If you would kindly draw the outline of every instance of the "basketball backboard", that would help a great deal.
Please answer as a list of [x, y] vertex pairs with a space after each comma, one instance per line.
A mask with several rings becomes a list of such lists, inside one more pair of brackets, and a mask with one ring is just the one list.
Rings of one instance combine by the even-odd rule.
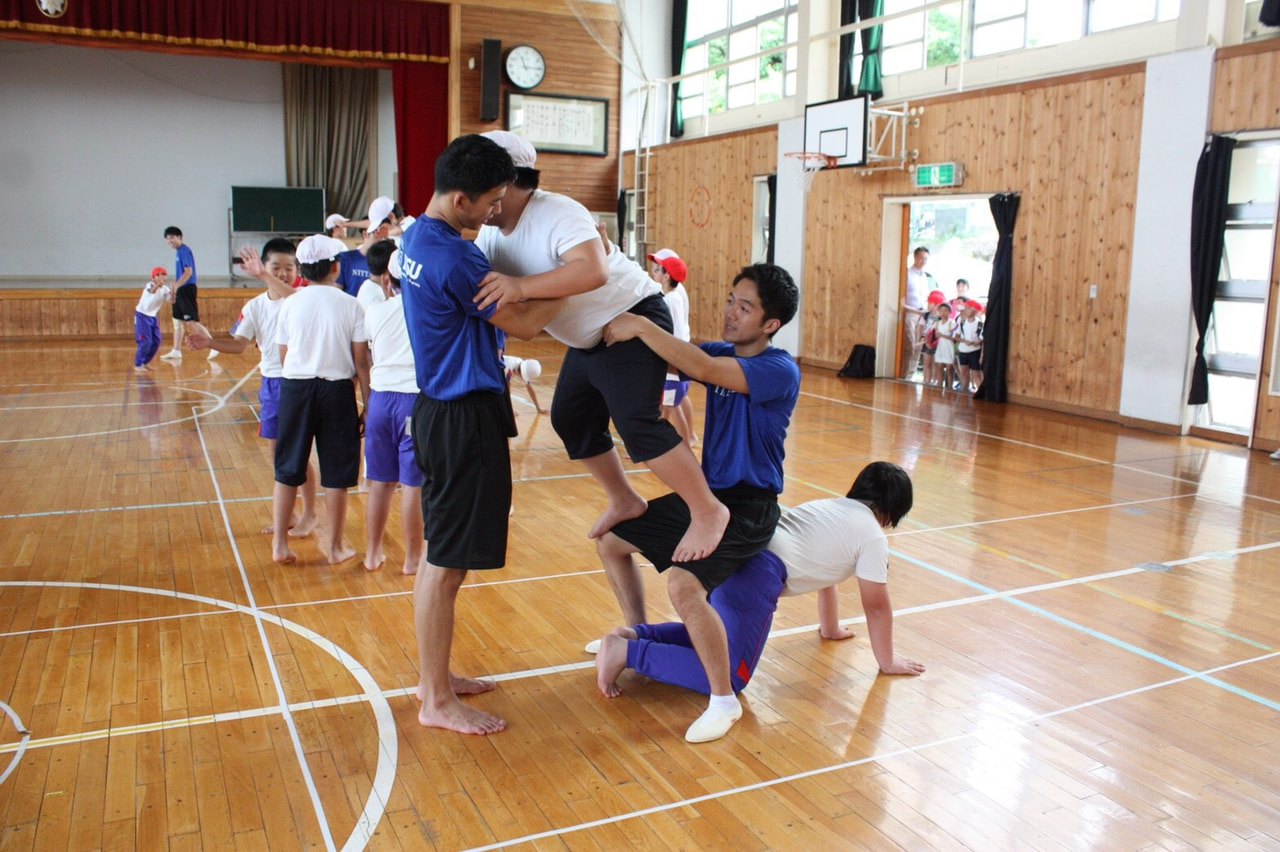
[[836, 158], [835, 167], [866, 165], [866, 149], [868, 100], [866, 95], [807, 105], [805, 111], [805, 151], [821, 153]]

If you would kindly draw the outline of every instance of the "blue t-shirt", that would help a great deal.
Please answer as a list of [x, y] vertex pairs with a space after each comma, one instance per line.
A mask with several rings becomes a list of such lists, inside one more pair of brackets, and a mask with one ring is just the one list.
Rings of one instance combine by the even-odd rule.
[[502, 394], [505, 388], [503, 368], [499, 353], [506, 340], [501, 330], [486, 321], [496, 309], [492, 306], [480, 312], [473, 301], [479, 281], [492, 269], [481, 251], [442, 220], [423, 216], [405, 233], [401, 248], [403, 256], [402, 296], [419, 389], [433, 399], [449, 401], [479, 390]]
[[175, 281], [181, 278], [182, 274], [186, 269], [190, 269], [191, 273], [189, 279], [183, 284], [193, 284], [197, 283], [197, 277], [193, 252], [185, 243], [180, 245], [176, 249], [175, 272]]
[[[779, 493], [783, 490], [784, 444], [790, 417], [797, 401], [800, 381], [799, 369], [789, 353], [772, 345], [756, 356], [737, 358], [747, 380], [749, 393], [745, 395], [707, 383], [702, 465], [709, 486], [714, 489], [728, 488], [739, 484], [759, 487]], [[733, 344], [720, 341], [700, 344], [700, 348], [714, 357], [735, 355]]]
[[357, 249], [353, 249], [342, 253], [338, 256], [340, 271], [337, 282], [348, 295], [357, 296], [360, 288], [370, 276], [367, 259], [364, 254]]

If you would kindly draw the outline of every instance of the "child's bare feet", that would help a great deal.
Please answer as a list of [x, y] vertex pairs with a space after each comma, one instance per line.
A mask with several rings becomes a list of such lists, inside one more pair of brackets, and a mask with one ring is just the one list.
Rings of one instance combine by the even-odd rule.
[[614, 526], [622, 521], [643, 515], [647, 508], [647, 502], [633, 491], [624, 503], [618, 503], [610, 502], [603, 513], [596, 520], [589, 531], [588, 538], [593, 539], [599, 538], [609, 532]]
[[273, 542], [273, 553], [272, 557], [274, 562], [282, 564], [292, 563], [296, 561], [296, 555], [288, 548], [287, 544], [283, 544], [278, 542]]
[[356, 556], [358, 552], [350, 547], [344, 542], [331, 543], [326, 554], [329, 565], [335, 565], [340, 564]]
[[627, 649], [627, 637], [618, 633], [618, 628], [602, 637], [600, 647], [596, 656], [597, 686], [606, 698], [616, 698], [622, 691], [616, 683], [618, 677], [626, 667]]
[[680, 563], [702, 559], [711, 554], [719, 544], [730, 519], [729, 509], [717, 501], [713, 514], [693, 516], [688, 528], [673, 552], [672, 558], [673, 562]]
[[505, 729], [505, 720], [492, 714], [465, 705], [455, 697], [442, 706], [429, 708], [424, 705], [419, 711], [418, 720], [422, 726], [440, 728], [466, 734], [483, 735], [500, 732]]
[[370, 550], [366, 552], [363, 562], [364, 568], [368, 571], [374, 571], [379, 570], [385, 560], [385, 556], [380, 547], [375, 550]]
[[422, 556], [411, 558], [407, 556], [402, 567], [402, 574], [408, 576], [416, 575], [423, 564], [424, 560]]
[[318, 517], [314, 514], [309, 514], [305, 512], [296, 522], [291, 524], [288, 535], [292, 537], [304, 537], [311, 534], [315, 529], [318, 523]]

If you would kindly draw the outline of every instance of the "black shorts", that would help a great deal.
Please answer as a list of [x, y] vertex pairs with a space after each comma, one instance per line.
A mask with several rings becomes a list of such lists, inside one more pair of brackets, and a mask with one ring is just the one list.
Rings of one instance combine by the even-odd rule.
[[[590, 350], [569, 348], [562, 363], [551, 406], [551, 422], [571, 459], [591, 458], [612, 450], [614, 445], [608, 427], [611, 418], [623, 441], [628, 454], [634, 462], [641, 463], [662, 455], [678, 445], [682, 440], [672, 425], [659, 415], [668, 365], [638, 338], [609, 346], [602, 342]], [[648, 318], [665, 331], [672, 332], [672, 322], [663, 296], [656, 295], [640, 301], [629, 312]]]
[[[709, 593], [738, 569], [747, 559], [765, 549], [772, 537], [780, 516], [777, 495], [769, 490], [740, 485], [727, 489], [717, 489], [712, 492], [730, 510], [730, 520], [720, 543], [709, 557], [678, 565], [696, 576]], [[690, 524], [690, 513], [682, 498], [673, 493], [649, 502], [647, 512], [639, 517], [621, 522], [612, 528], [612, 533], [633, 546], [661, 572], [672, 565], [672, 553]]]
[[505, 563], [512, 489], [508, 439], [517, 433], [509, 395], [478, 391], [455, 401], [440, 401], [419, 393], [413, 408], [412, 431], [415, 457], [424, 477], [421, 500], [428, 561], [433, 566], [465, 570], [502, 568]]
[[359, 476], [360, 432], [354, 385], [351, 380], [301, 379], [281, 378], [275, 454], [275, 481], [296, 488], [304, 483], [313, 440], [319, 460], [321, 488], [350, 488], [357, 485]]
[[172, 317], [177, 320], [198, 322], [199, 318], [197, 302], [197, 284], [190, 283], [177, 288], [172, 305]]
[[980, 369], [981, 350], [976, 350], [969, 352], [957, 352], [956, 358], [959, 365], [971, 368], [976, 370]]

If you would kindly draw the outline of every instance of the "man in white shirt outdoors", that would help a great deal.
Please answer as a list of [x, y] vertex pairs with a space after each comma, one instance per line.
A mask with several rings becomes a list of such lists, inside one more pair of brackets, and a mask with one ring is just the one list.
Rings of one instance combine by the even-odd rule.
[[919, 364], [923, 341], [923, 323], [927, 312], [926, 299], [929, 292], [934, 289], [931, 275], [924, 270], [930, 254], [928, 247], [920, 246], [913, 251], [913, 263], [906, 271], [906, 291], [902, 305], [904, 328], [904, 350], [910, 354], [903, 368], [903, 379], [912, 379]]
[[296, 559], [288, 544], [288, 524], [298, 487], [304, 483], [313, 441], [319, 458], [320, 482], [325, 491], [327, 526], [321, 548], [330, 564], [342, 563], [356, 554], [344, 541], [348, 489], [359, 483], [360, 421], [352, 379], [357, 378], [362, 399], [367, 402], [369, 394], [369, 350], [362, 306], [336, 284], [340, 271], [339, 257], [347, 248], [341, 241], [320, 234], [305, 238], [296, 250], [302, 276], [310, 283], [285, 300], [279, 313], [277, 339], [282, 363], [278, 436], [275, 455], [273, 561], [286, 564]]

